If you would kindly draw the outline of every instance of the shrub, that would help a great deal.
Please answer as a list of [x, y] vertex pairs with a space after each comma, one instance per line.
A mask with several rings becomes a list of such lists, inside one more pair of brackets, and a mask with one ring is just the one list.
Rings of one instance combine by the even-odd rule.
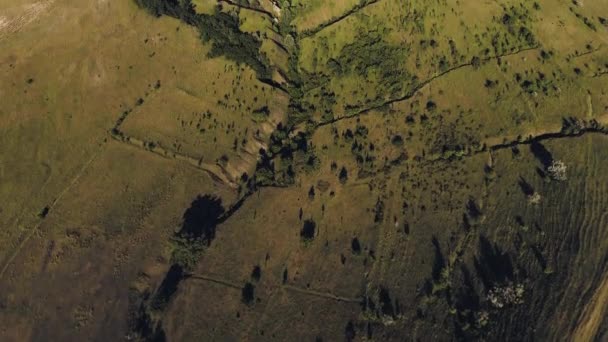
[[352, 239], [351, 244], [351, 249], [353, 254], [360, 254], [361, 250], [360, 242], [359, 241], [356, 237]]
[[252, 283], [248, 282], [243, 286], [241, 293], [242, 291], [242, 297], [241, 299], [243, 303], [247, 305], [251, 305], [253, 303], [254, 299], [254, 295], [255, 287]]
[[474, 56], [471, 60], [471, 62], [470, 62], [473, 67], [477, 69], [478, 68], [481, 66], [481, 60], [478, 56]]
[[561, 161], [557, 160], [553, 160], [551, 165], [547, 167], [547, 172], [550, 177], [555, 180], [559, 181], [563, 181], [567, 180], [567, 166]]
[[398, 147], [403, 146], [403, 139], [400, 135], [396, 135], [392, 137], [391, 142], [393, 145]]
[[314, 239], [316, 230], [316, 224], [313, 220], [309, 219], [304, 221], [303, 226], [300, 232], [300, 236], [303, 241], [310, 241]]
[[487, 298], [490, 304], [496, 308], [502, 308], [509, 305], [517, 305], [523, 303], [524, 288], [522, 284], [515, 284], [509, 283], [502, 286], [496, 286], [489, 291], [487, 295]]
[[251, 278], [256, 281], [259, 281], [261, 278], [261, 268], [259, 265], [255, 265], [252, 271]]
[[342, 167], [339, 174], [339, 179], [340, 183], [345, 184], [348, 179], [348, 173], [345, 167]]

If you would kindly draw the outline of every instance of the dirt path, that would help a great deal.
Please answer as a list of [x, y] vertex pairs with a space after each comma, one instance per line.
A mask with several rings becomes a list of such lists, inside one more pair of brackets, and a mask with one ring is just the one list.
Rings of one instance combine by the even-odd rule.
[[[332, 293], [313, 290], [309, 289], [305, 289], [297, 286], [291, 285], [282, 285], [278, 287], [290, 291], [316, 297], [333, 300], [341, 302], [357, 303], [357, 304], [361, 302], [362, 298], [352, 298], [341, 296], [336, 295]], [[199, 274], [192, 274], [187, 276], [187, 279], [207, 281], [213, 283], [221, 285], [226, 287], [240, 290], [243, 286], [240, 284], [220, 278], [216, 277]]]
[[230, 288], [232, 288], [240, 290], [243, 286], [220, 278], [203, 275], [191, 275], [187, 277], [188, 279], [205, 281], [221, 285]]
[[591, 341], [600, 336], [597, 336], [598, 331], [608, 312], [608, 274], [604, 273], [604, 279], [596, 291], [593, 297], [586, 306], [573, 335], [575, 342], [580, 342]]
[[357, 304], [361, 303], [362, 299], [360, 298], [351, 298], [340, 296], [335, 295], [331, 293], [317, 291], [315, 290], [305, 289], [298, 287], [290, 285], [283, 285], [282, 287], [287, 290], [293, 291], [299, 293], [326, 299], [329, 299], [341, 302], [357, 303]]

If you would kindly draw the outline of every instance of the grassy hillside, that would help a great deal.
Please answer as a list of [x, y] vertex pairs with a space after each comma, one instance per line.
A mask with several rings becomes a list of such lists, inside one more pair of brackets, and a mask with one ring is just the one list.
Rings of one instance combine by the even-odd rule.
[[141, 0], [77, 2], [72, 0], [26, 1], [0, 4], [0, 238], [0, 339], [8, 341], [41, 340], [279, 340], [353, 341], [372, 340], [604, 340], [608, 334], [608, 244], [606, 154], [608, 127], [608, 5], [607, 1], [507, 0], [496, 2], [460, 1], [401, 1]]

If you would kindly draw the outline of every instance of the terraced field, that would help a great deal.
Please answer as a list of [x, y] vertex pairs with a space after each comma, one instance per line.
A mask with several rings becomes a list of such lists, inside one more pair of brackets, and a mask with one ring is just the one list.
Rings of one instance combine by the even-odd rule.
[[608, 145], [608, 2], [546, 0], [452, 1], [183, 0], [29, 1], [0, 3], [0, 275], [0, 341], [140, 340], [149, 341], [300, 340], [331, 341], [557, 340], [602, 341], [608, 338]]

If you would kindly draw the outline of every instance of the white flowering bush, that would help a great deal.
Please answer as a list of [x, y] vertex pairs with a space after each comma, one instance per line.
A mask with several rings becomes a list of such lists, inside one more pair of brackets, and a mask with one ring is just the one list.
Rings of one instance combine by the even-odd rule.
[[488, 301], [496, 308], [502, 308], [509, 305], [517, 305], [523, 303], [524, 289], [523, 284], [517, 284], [509, 283], [502, 286], [496, 286], [489, 291], [487, 295]]
[[528, 202], [531, 204], [535, 205], [539, 204], [541, 200], [541, 195], [537, 192], [535, 192], [528, 196]]
[[559, 181], [565, 181], [567, 178], [567, 166], [561, 161], [557, 160], [553, 160], [552, 164], [547, 168], [548, 175], [553, 179]]

